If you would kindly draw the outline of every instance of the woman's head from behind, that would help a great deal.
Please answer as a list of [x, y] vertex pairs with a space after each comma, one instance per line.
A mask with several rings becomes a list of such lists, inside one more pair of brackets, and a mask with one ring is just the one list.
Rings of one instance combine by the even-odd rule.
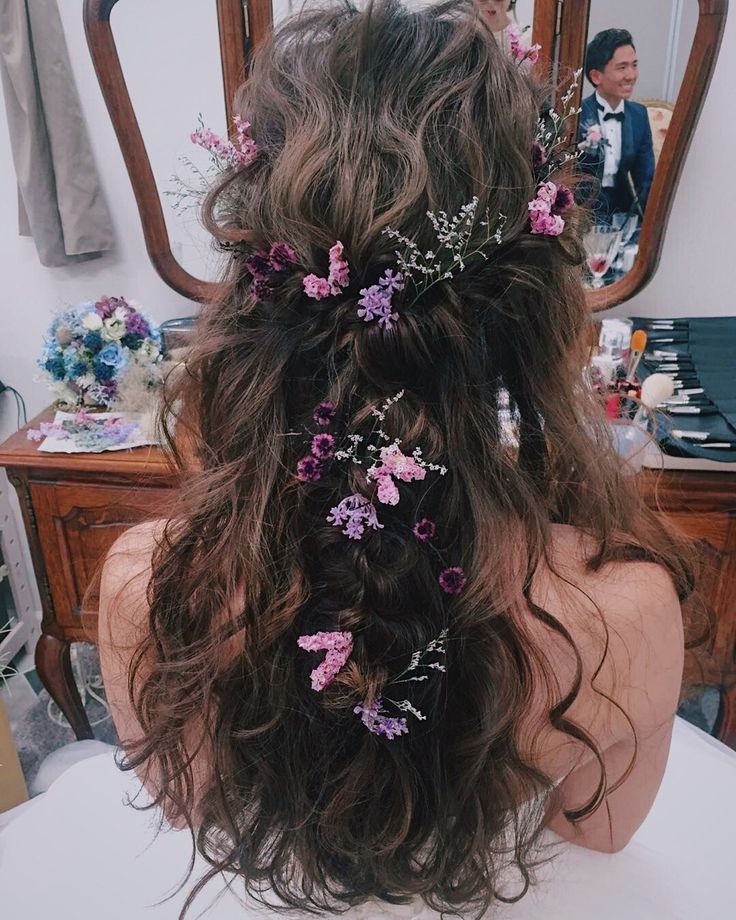
[[[615, 527], [635, 531], [635, 510], [608, 460], [597, 453], [575, 348], [586, 316], [579, 276], [579, 215], [572, 208], [561, 236], [531, 234], [528, 205], [538, 191], [533, 161], [540, 100], [531, 78], [502, 52], [470, 5], [447, 4], [411, 13], [396, 2], [380, 0], [360, 13], [346, 3], [290, 20], [259, 55], [238, 103], [260, 151], [254, 163], [229, 175], [209, 199], [208, 226], [232, 248], [225, 296], [205, 309], [188, 376], [175, 395], [194, 431], [201, 463], [156, 558], [150, 592], [152, 637], [139, 661], [155, 663], [133, 698], [147, 741], [132, 753], [132, 762], [156, 762], [162, 795], [199, 825], [199, 843], [216, 867], [241, 872], [252, 893], [265, 885], [292, 905], [334, 907], [364, 900], [419, 895], [438, 907], [491, 903], [505, 860], [527, 875], [529, 850], [540, 824], [521, 804], [546, 788], [546, 780], [520, 756], [515, 730], [532, 693], [535, 654], [518, 623], [551, 520], [587, 526], [606, 545]], [[426, 254], [439, 246], [429, 211], [455, 216], [477, 199], [463, 265], [424, 290], [424, 277], [405, 270], [394, 322], [383, 325], [358, 313], [365, 291], [397, 270], [407, 245], [385, 231], [390, 228]], [[203, 711], [211, 768], [199, 800], [194, 802], [184, 737]], [[271, 273], [266, 297], [256, 296], [252, 256], [277, 244], [289, 246], [283, 270]], [[305, 290], [305, 276], [324, 276], [337, 239], [350, 272], [318, 300]], [[374, 731], [378, 700], [402, 731], [395, 737]], [[330, 650], [329, 680], [313, 674]], [[516, 844], [501, 839], [515, 827]], [[320, 433], [333, 439], [313, 447]]]

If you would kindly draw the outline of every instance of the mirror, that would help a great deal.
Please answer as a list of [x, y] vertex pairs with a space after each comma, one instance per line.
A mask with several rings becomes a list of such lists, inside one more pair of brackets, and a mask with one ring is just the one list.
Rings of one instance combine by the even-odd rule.
[[728, 0], [619, 0], [560, 0], [536, 0], [535, 37], [554, 50], [549, 57], [559, 75], [583, 68], [577, 139], [580, 149], [579, 167], [594, 210], [595, 225], [586, 238], [589, 306], [595, 311], [607, 309], [629, 299], [646, 285], [656, 270], [676, 189], [716, 62], [725, 24]]
[[639, 239], [655, 175], [674, 113], [696, 32], [699, 10], [693, 0], [650, 0], [644, 8], [638, 0], [619, 0], [614, 5], [606, 0], [591, 0], [584, 68], [584, 86], [578, 133], [581, 172], [591, 179], [591, 203], [596, 224], [585, 240], [589, 285], [594, 291], [615, 283], [633, 270], [639, 253]]
[[[632, 297], [650, 280], [659, 263], [667, 222], [682, 169], [714, 69], [724, 29], [729, 0], [616, 0], [478, 0], [502, 42], [508, 42], [508, 26], [515, 22], [521, 30], [523, 44], [542, 44], [541, 73], [569, 73], [583, 67], [589, 40], [610, 27], [630, 30], [638, 61], [636, 78], [623, 78], [629, 98], [624, 98], [624, 110], [636, 100], [636, 129], [604, 115], [623, 113], [604, 109], [598, 126], [613, 138], [610, 148], [600, 140], [597, 154], [591, 148], [597, 134], [588, 132], [598, 113], [592, 84], [586, 86], [578, 143], [591, 142], [581, 165], [590, 177], [591, 187], [602, 184], [605, 209], [601, 211], [603, 230], [591, 236], [589, 253], [591, 269], [588, 302], [592, 311], [607, 309]], [[119, 0], [84, 0], [84, 18], [90, 52], [136, 195], [149, 257], [160, 275], [172, 289], [199, 302], [217, 297], [217, 286], [186, 270], [173, 252], [162, 203], [161, 166], [157, 165], [154, 174], [118, 56], [109, 16]], [[231, 124], [231, 99], [247, 71], [248, 58], [276, 22], [303, 6], [302, 0], [210, 0], [209, 7], [216, 12], [227, 124]], [[633, 168], [631, 150], [646, 123], [652, 128], [652, 175]], [[207, 113], [223, 107], [221, 99], [206, 107]], [[186, 137], [175, 151], [186, 150]], [[533, 36], [523, 30], [533, 22]], [[187, 117], [198, 115], [186, 105]], [[214, 46], [214, 31], [208, 44]], [[412, 0], [418, 6], [426, 0]]]

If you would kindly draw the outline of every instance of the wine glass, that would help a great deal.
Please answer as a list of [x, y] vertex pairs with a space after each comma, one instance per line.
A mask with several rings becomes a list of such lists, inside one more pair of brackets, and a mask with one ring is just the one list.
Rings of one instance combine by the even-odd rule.
[[621, 241], [621, 231], [606, 225], [596, 225], [585, 236], [584, 241], [587, 257], [587, 266], [593, 278], [592, 285], [593, 289], [601, 289], [604, 285], [603, 279], [618, 254]]

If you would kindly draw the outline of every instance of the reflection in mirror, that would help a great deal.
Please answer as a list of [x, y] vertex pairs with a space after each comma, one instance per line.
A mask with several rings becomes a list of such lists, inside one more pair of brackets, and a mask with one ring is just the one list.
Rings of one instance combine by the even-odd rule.
[[613, 5], [607, 0], [591, 0], [587, 53], [584, 68], [588, 92], [584, 95], [579, 125], [580, 169], [591, 180], [583, 186], [589, 191], [596, 224], [604, 229], [588, 234], [586, 241], [590, 285], [594, 290], [619, 280], [633, 268], [638, 254], [638, 241], [657, 164], [659, 160], [692, 47], [699, 13], [697, 0], [622, 0]]
[[[189, 141], [200, 117], [220, 134], [225, 130], [226, 120], [221, 74], [217, 65], [220, 55], [217, 12], [211, 3], [180, 4], [180, 0], [157, 0], [157, 10], [151, 26], [141, 29], [142, 5], [139, 1], [117, 3], [114, 22], [118, 49], [128, 89], [144, 140], [159, 195], [173, 256], [195, 278], [214, 279], [219, 276], [218, 253], [213, 250], [211, 236], [201, 224], [197, 192], [202, 186], [196, 170], [207, 173], [211, 158]], [[146, 68], [135, 68], [128, 63], [137, 59], [165, 62], [153, 82]], [[177, 29], [165, 29], [163, 23], [177, 22]], [[166, 132], [161, 131], [161, 119], [165, 118]]]
[[533, 21], [533, 14], [534, 0], [478, 0], [478, 7], [485, 18], [499, 43], [510, 53], [512, 52], [512, 40], [516, 34], [521, 33], [523, 45], [528, 47], [531, 43], [531, 25]]

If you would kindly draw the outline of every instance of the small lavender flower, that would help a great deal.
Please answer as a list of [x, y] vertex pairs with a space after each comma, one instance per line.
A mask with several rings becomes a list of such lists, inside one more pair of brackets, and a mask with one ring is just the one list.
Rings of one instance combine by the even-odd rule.
[[335, 440], [333, 436], [329, 434], [323, 433], [313, 437], [311, 444], [311, 451], [314, 456], [321, 460], [330, 460], [334, 455], [334, 450]]
[[386, 715], [382, 707], [382, 701], [379, 695], [372, 703], [360, 705], [354, 708], [354, 713], [361, 716], [361, 720], [365, 727], [373, 734], [392, 740], [404, 734], [408, 734], [408, 727], [406, 718], [391, 718]]
[[297, 478], [303, 482], [314, 482], [320, 480], [321, 476], [321, 466], [319, 460], [313, 456], [306, 456], [299, 461], [297, 465]]
[[329, 426], [335, 415], [335, 406], [330, 402], [321, 402], [315, 409], [313, 415], [315, 423], [323, 427]]
[[375, 506], [364, 496], [358, 494], [354, 494], [342, 500], [338, 506], [332, 508], [326, 521], [334, 526], [344, 526], [343, 534], [351, 539], [358, 540], [362, 538], [366, 529], [370, 528], [376, 530], [383, 529], [383, 525], [378, 522]]
[[462, 568], [457, 566], [445, 569], [439, 576], [439, 582], [440, 586], [444, 592], [450, 595], [457, 595], [461, 593], [465, 586], [466, 582], [466, 578]]

